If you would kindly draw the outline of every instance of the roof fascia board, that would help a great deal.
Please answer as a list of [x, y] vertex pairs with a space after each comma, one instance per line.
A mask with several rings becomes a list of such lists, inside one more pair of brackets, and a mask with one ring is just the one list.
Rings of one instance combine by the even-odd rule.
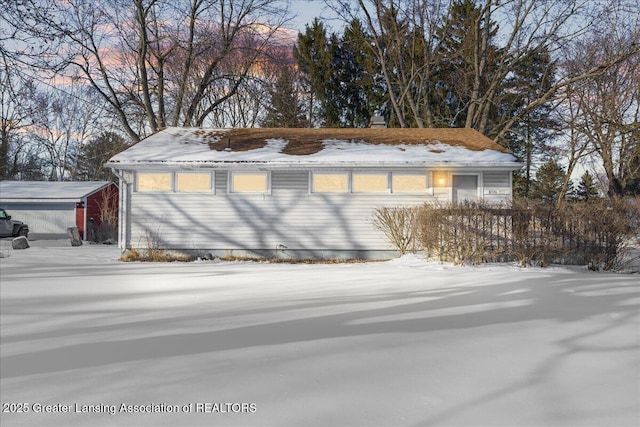
[[0, 199], [0, 203], [22, 203], [26, 204], [39, 203], [48, 204], [71, 203], [76, 203], [82, 200], [82, 196], [77, 198], [16, 198], [4, 198]]
[[147, 162], [125, 163], [112, 163], [106, 165], [119, 170], [142, 170], [177, 169], [189, 170], [208, 169], [220, 170], [235, 169], [283, 170], [296, 169], [339, 168], [421, 168], [448, 169], [470, 169], [493, 170], [497, 169], [516, 170], [523, 168], [524, 163], [518, 162], [485, 162], [471, 163], [449, 162], [434, 163], [426, 162], [340, 162], [313, 163], [309, 162], [288, 163], [268, 162], [258, 162], [252, 161], [250, 162]]

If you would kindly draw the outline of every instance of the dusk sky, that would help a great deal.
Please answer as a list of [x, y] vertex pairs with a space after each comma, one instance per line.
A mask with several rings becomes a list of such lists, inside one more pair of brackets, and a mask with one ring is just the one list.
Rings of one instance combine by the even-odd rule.
[[[292, 22], [296, 30], [303, 31], [306, 24], [310, 24], [315, 17], [326, 17], [331, 13], [325, 8], [325, 4], [323, 0], [292, 0], [291, 10], [299, 16]], [[329, 23], [328, 25], [332, 27], [336, 25]]]

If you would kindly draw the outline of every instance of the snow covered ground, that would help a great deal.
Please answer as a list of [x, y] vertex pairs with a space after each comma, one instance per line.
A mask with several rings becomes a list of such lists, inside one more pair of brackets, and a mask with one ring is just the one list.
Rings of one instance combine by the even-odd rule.
[[32, 242], [34, 247], [23, 251], [9, 250], [4, 240], [2, 250], [6, 257], [0, 260], [1, 280], [0, 334], [2, 426], [159, 426], [640, 426], [640, 284], [639, 275], [617, 275], [556, 268], [530, 269], [494, 265], [462, 268], [427, 262], [415, 256], [382, 263], [327, 265], [294, 265], [241, 262], [205, 262], [160, 264], [118, 263], [118, 248], [103, 246], [69, 247], [67, 242]]

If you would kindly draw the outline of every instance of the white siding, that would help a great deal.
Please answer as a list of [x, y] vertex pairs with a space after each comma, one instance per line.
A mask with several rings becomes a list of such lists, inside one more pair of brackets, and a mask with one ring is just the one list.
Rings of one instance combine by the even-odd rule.
[[[132, 193], [130, 222], [131, 226], [131, 238], [129, 242], [132, 247], [147, 247], [149, 238], [162, 247], [173, 249], [255, 249], [274, 250], [278, 244], [293, 250], [394, 250], [382, 233], [373, 227], [370, 222], [371, 215], [377, 206], [401, 206], [416, 205], [435, 200], [434, 196], [387, 194], [310, 194], [308, 188], [309, 175], [307, 171], [272, 172], [272, 193], [263, 195], [241, 194], [228, 194], [226, 190], [226, 173], [218, 171], [216, 175], [216, 194], [142, 193]], [[439, 196], [446, 197], [444, 190]]]
[[485, 171], [483, 174], [483, 184], [484, 200], [488, 202], [497, 203], [511, 201], [512, 194], [511, 183], [511, 171]]
[[[376, 207], [420, 205], [427, 202], [451, 200], [451, 187], [435, 187], [433, 195], [362, 193], [309, 193], [309, 171], [271, 171], [271, 194], [228, 194], [227, 189], [227, 171], [215, 171], [215, 193], [130, 193], [126, 223], [127, 247], [144, 248], [154, 244], [161, 248], [181, 250], [274, 250], [281, 244], [290, 250], [307, 251], [317, 255], [322, 251], [384, 251], [395, 250], [382, 233], [371, 225], [370, 220]], [[484, 194], [485, 199], [497, 200], [510, 197], [510, 172], [484, 172], [479, 174], [485, 189], [499, 189], [503, 192], [508, 191], [509, 196]]]

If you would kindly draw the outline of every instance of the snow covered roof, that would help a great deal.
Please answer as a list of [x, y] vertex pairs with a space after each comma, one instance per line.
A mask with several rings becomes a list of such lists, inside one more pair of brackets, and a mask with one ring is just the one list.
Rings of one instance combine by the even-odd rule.
[[112, 183], [108, 181], [61, 182], [51, 181], [0, 181], [0, 200], [5, 202], [10, 201], [19, 201], [64, 202], [70, 202], [77, 201], [100, 190]]
[[374, 166], [396, 165], [419, 166], [429, 165], [452, 166], [500, 166], [518, 169], [521, 165], [510, 152], [473, 129], [349, 129], [327, 128], [301, 129], [267, 128], [239, 129], [168, 128], [149, 137], [110, 159], [107, 166], [120, 167], [125, 165], [162, 164], [241, 165], [267, 164], [274, 167], [367, 165]]

